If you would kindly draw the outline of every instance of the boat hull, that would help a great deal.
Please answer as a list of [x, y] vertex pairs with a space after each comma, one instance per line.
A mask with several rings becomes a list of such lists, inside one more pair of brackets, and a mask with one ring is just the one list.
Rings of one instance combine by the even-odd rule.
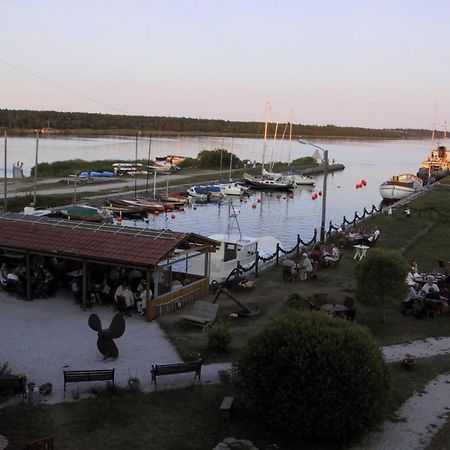
[[384, 200], [400, 200], [414, 193], [419, 191], [423, 185], [423, 181], [418, 177], [414, 175], [410, 174], [400, 174], [402, 175], [395, 176], [391, 179], [385, 182], [380, 185], [380, 193]]

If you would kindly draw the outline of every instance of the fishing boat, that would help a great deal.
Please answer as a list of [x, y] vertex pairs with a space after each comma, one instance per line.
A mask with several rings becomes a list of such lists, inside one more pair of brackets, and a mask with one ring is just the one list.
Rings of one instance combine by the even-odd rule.
[[198, 186], [193, 186], [187, 190], [189, 196], [203, 200], [208, 199], [214, 200], [218, 200], [223, 199], [224, 195], [222, 191], [218, 185], [196, 185]]
[[135, 205], [120, 203], [117, 201], [113, 201], [107, 200], [102, 208], [103, 209], [115, 215], [126, 217], [134, 218], [139, 217], [146, 215], [146, 211], [143, 207]]
[[417, 175], [422, 179], [428, 182], [435, 181], [444, 177], [450, 174], [450, 152], [445, 145], [439, 145], [431, 151], [428, 157], [422, 164], [422, 166], [419, 170]]
[[[220, 248], [215, 252], [210, 254], [209, 269], [209, 277], [211, 281], [215, 280], [219, 282], [226, 280], [232, 271], [239, 265], [244, 268], [248, 268], [254, 265], [257, 253], [261, 258], [268, 258], [274, 255], [280, 243], [275, 237], [269, 236], [255, 237], [243, 236], [238, 221], [238, 216], [232, 203], [230, 201], [229, 206], [229, 221], [226, 233], [222, 234], [215, 234], [209, 237], [216, 241], [220, 242]], [[200, 257], [191, 259], [190, 273], [200, 274], [204, 274], [206, 260]], [[265, 268], [274, 263], [275, 257], [269, 261], [258, 260], [258, 270]], [[237, 229], [232, 228], [235, 223]]]
[[399, 200], [419, 191], [423, 185], [423, 180], [417, 176], [412, 174], [408, 173], [394, 176], [380, 185], [380, 193], [383, 199], [390, 200]]

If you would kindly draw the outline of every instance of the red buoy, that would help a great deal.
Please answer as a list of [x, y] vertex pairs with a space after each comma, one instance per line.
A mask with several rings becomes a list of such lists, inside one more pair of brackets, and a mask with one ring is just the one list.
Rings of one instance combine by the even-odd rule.
[[174, 215], [173, 213], [171, 216], [172, 219], [175, 219], [176, 217], [175, 213]]
[[184, 207], [180, 207], [179, 210], [180, 212], [184, 212]]
[[257, 203], [261, 203], [261, 199], [257, 199]]
[[366, 179], [365, 181], [364, 178], [361, 182], [362, 185], [365, 186], [367, 185]]
[[318, 194], [320, 196], [322, 196], [322, 191], [319, 191]]

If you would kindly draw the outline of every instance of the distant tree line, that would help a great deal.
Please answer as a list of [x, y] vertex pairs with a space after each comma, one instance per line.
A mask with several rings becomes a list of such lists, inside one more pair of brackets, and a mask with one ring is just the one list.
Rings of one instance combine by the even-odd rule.
[[[9, 129], [13, 133], [21, 133], [32, 132], [36, 129], [50, 128], [64, 134], [80, 133], [85, 132], [89, 134], [99, 130], [103, 134], [134, 134], [139, 129], [145, 134], [151, 133], [160, 134], [208, 134], [254, 136], [261, 136], [263, 128], [261, 122], [249, 122], [179, 117], [162, 117], [121, 115], [75, 112], [40, 111], [0, 109], [0, 126]], [[293, 132], [295, 136], [359, 137], [388, 138], [426, 138], [431, 136], [430, 130], [420, 129], [374, 129], [358, 127], [343, 127], [332, 125], [315, 125], [293, 124]], [[270, 127], [272, 136], [276, 125], [271, 122]], [[437, 137], [442, 134], [438, 132]]]

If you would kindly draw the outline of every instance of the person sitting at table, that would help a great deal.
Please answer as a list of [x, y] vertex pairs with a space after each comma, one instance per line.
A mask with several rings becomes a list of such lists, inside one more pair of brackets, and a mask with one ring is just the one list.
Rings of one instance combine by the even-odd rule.
[[333, 263], [337, 263], [341, 257], [341, 253], [337, 246], [333, 244], [332, 246], [331, 253], [325, 253], [324, 255], [324, 259], [327, 266], [328, 266]]
[[360, 227], [359, 234], [363, 235], [367, 234], [367, 230], [365, 226], [363, 225]]
[[351, 229], [348, 233], [347, 236], [347, 240], [351, 242], [353, 242], [354, 241], [356, 237], [356, 233], [355, 231]]
[[314, 271], [313, 265], [312, 264], [309, 258], [307, 253], [303, 253], [300, 259], [298, 266], [298, 278], [302, 281], [304, 281], [311, 277]]
[[125, 284], [123, 287], [123, 299], [124, 297], [126, 307], [130, 309], [133, 307], [134, 303], [134, 297], [133, 293], [128, 284]]
[[404, 308], [402, 313], [404, 316], [409, 315], [414, 313], [414, 307], [417, 301], [418, 305], [420, 305], [421, 298], [421, 289], [419, 284], [415, 282], [410, 288], [407, 297], [404, 299], [403, 304], [403, 308]]
[[381, 232], [377, 226], [372, 233], [372, 234], [368, 239], [369, 244], [373, 245], [377, 240], [378, 239]]
[[319, 267], [324, 265], [324, 253], [321, 249], [319, 244], [315, 244], [312, 251], [311, 250], [310, 258], [312, 259], [313, 263]]
[[[139, 299], [136, 303], [137, 312], [142, 316], [144, 315], [147, 308], [147, 292], [144, 286], [144, 290], [140, 293]], [[153, 294], [150, 288], [148, 291], [148, 298], [151, 299], [153, 298]]]
[[434, 299], [439, 299], [439, 293], [440, 291], [438, 286], [434, 283], [434, 279], [435, 280], [433, 276], [427, 276], [427, 281], [421, 290], [421, 295], [423, 298]]
[[409, 287], [413, 286], [416, 282], [418, 277], [419, 279], [420, 277], [420, 276], [415, 270], [412, 266], [407, 274], [406, 281]]
[[419, 273], [419, 268], [417, 263], [416, 260], [411, 260], [410, 263], [411, 268], [415, 270], [416, 273]]

